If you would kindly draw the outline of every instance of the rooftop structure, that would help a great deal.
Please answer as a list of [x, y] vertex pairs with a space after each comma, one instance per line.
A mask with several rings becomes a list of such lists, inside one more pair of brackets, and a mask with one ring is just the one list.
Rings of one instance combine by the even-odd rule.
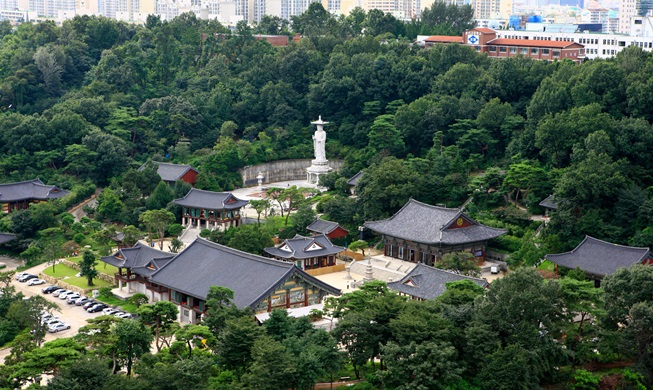
[[558, 207], [557, 203], [553, 195], [549, 195], [549, 196], [540, 202], [539, 205], [540, 206], [546, 209], [547, 209], [547, 211], [551, 210], [552, 211], [556, 211]]
[[481, 263], [484, 259], [485, 243], [505, 233], [505, 230], [488, 227], [473, 220], [459, 209], [434, 206], [417, 201], [411, 198], [402, 208], [389, 219], [378, 221], [364, 222], [366, 227], [382, 235], [385, 243], [385, 254], [392, 257], [432, 265], [446, 253], [467, 251], [474, 254]]
[[[179, 180], [188, 182], [192, 187], [195, 183], [199, 172], [189, 165], [174, 164], [159, 162], [153, 162], [153, 164], [157, 165], [157, 172], [163, 181], [172, 184]], [[139, 168], [140, 171], [146, 168], [146, 163]]]
[[436, 298], [443, 294], [446, 290], [446, 283], [462, 280], [468, 280], [484, 288], [490, 285], [486, 280], [457, 274], [453, 272], [440, 269], [421, 264], [417, 264], [417, 266], [399, 281], [387, 283], [388, 287], [399, 292], [402, 295], [407, 295], [415, 299], [424, 300], [431, 300]]
[[344, 237], [348, 234], [348, 230], [339, 225], [338, 223], [317, 218], [315, 221], [306, 227], [307, 230], [318, 234], [322, 234], [327, 236], [328, 238], [333, 239]]
[[592, 279], [601, 280], [604, 276], [612, 274], [619, 268], [629, 267], [635, 264], [653, 264], [653, 260], [649, 248], [644, 248], [624, 246], [611, 243], [588, 236], [586, 236], [580, 244], [575, 248], [572, 251], [558, 254], [548, 254], [544, 257], [558, 266], [574, 269], [578, 268], [586, 272], [587, 276]]
[[0, 204], [2, 204], [4, 214], [17, 209], [24, 209], [28, 208], [29, 204], [34, 202], [60, 198], [69, 194], [69, 192], [52, 185], [45, 185], [39, 178], [34, 180], [12, 183], [0, 184]]
[[256, 312], [270, 311], [277, 307], [298, 307], [319, 303], [326, 294], [340, 295], [339, 290], [322, 282], [298, 268], [293, 263], [261, 257], [198, 238], [151, 277], [153, 282], [172, 290], [171, 300], [182, 303], [188, 302], [187, 297], [204, 302], [211, 286], [224, 286], [234, 291], [234, 304], [240, 308], [251, 307]]
[[214, 192], [193, 188], [182, 198], [173, 200], [173, 203], [182, 207], [182, 225], [186, 226], [191, 225], [199, 227], [204, 223], [206, 229], [224, 229], [241, 225], [240, 214], [240, 209], [249, 203], [247, 201], [236, 198], [233, 194], [226, 192]]
[[0, 231], [0, 245], [4, 244], [11, 241], [15, 240], [18, 237], [14, 234], [8, 233], [1, 233]]
[[318, 235], [310, 237], [305, 237], [297, 234], [294, 238], [285, 240], [277, 247], [269, 247], [264, 249], [266, 253], [277, 259], [286, 261], [295, 262], [296, 266], [304, 270], [320, 268], [336, 265], [335, 256], [346, 249], [333, 244], [326, 235]]
[[355, 195], [355, 189], [360, 179], [361, 179], [363, 175], [363, 171], [360, 171], [357, 173], [349, 179], [347, 180], [347, 184], [349, 187], [351, 195]]

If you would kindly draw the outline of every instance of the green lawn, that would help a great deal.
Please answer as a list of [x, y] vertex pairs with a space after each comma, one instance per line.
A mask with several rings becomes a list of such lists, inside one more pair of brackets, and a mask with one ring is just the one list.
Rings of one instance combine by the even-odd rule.
[[130, 304], [124, 300], [119, 299], [114, 296], [110, 297], [111, 298], [100, 297], [94, 298], [97, 300], [108, 304], [112, 306], [117, 306], [121, 307], [122, 310], [131, 313], [136, 313], [137, 309], [136, 305]]
[[113, 284], [99, 279], [93, 279], [94, 286], [89, 287], [87, 283], [87, 279], [84, 277], [79, 277], [75, 276], [79, 271], [69, 267], [62, 264], [57, 264], [55, 267], [55, 272], [53, 272], [51, 266], [48, 267], [42, 272], [48, 275], [62, 280], [67, 283], [85, 289], [96, 289], [102, 287], [110, 286]]
[[544, 260], [537, 268], [539, 269], [554, 272], [555, 270], [555, 264], [547, 260]]
[[[96, 265], [96, 269], [97, 271], [108, 275], [112, 277], [113, 277], [115, 273], [118, 273], [118, 268], [109, 264], [105, 263], [101, 261], [98, 261], [98, 265]], [[81, 262], [82, 258], [81, 256], [78, 256], [74, 257], [69, 257], [65, 259], [78, 264]]]

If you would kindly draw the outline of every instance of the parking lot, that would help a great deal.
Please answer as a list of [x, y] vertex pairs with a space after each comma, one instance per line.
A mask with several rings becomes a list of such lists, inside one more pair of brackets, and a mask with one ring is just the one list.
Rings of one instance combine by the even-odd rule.
[[[28, 286], [27, 283], [21, 283], [14, 279], [12, 283], [16, 288], [16, 290], [21, 292], [27, 297], [36, 295], [40, 295], [49, 301], [56, 303], [59, 307], [61, 311], [56, 311], [52, 313], [65, 323], [71, 325], [70, 329], [61, 331], [56, 333], [47, 333], [45, 337], [45, 341], [49, 341], [58, 338], [71, 337], [78, 333], [79, 328], [87, 324], [87, 319], [97, 317], [103, 314], [102, 312], [96, 313], [87, 313], [81, 306], [71, 305], [64, 300], [54, 297], [50, 294], [42, 294], [41, 290], [45, 287], [50, 286], [48, 283], [34, 286]], [[45, 265], [40, 265], [24, 271], [37, 275], [47, 266]], [[4, 357], [9, 353], [9, 349], [0, 350], [0, 364], [4, 362]]]

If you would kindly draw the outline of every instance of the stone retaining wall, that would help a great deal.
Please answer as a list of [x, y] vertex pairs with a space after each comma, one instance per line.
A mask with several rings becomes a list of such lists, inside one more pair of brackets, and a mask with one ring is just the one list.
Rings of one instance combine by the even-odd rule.
[[[95, 278], [105, 281], [109, 283], [115, 283], [115, 279], [114, 275], [110, 275], [102, 272], [100, 268], [96, 267], [97, 272], [98, 270], [98, 276]], [[79, 271], [81, 269], [79, 265], [77, 263], [70, 261], [66, 259], [61, 259], [59, 264], [62, 264]]]
[[[260, 171], [264, 177], [263, 184], [283, 181], [300, 180], [305, 180], [307, 176], [306, 170], [311, 164], [311, 159], [293, 159], [289, 160], [281, 160], [258, 165], [250, 166], [240, 169], [239, 172], [242, 177], [244, 187], [257, 186], [257, 177]], [[343, 164], [343, 160], [329, 160], [329, 166], [335, 171], [339, 171]]]
[[41, 272], [38, 276], [42, 279], [51, 284], [59, 286], [68, 290], [73, 291], [85, 295], [89, 293], [97, 287], [85, 289], [67, 283], [61, 279], [56, 278]]

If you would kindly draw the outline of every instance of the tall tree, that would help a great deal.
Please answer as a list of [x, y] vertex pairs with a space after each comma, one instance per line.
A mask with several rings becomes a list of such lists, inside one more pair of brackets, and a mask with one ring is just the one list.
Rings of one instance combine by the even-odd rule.
[[152, 327], [154, 332], [155, 344], [158, 352], [160, 352], [162, 347], [161, 331], [169, 327], [177, 318], [179, 311], [177, 307], [174, 303], [167, 301], [159, 301], [155, 303], [143, 305], [138, 309], [138, 313], [142, 322]]
[[93, 279], [98, 276], [98, 272], [95, 268], [97, 264], [97, 257], [93, 251], [87, 250], [84, 251], [82, 259], [80, 263], [80, 272], [81, 276], [86, 277], [88, 286], [94, 286]]
[[143, 324], [135, 320], [126, 320], [117, 323], [113, 331], [116, 337], [116, 347], [119, 357], [126, 361], [127, 375], [131, 375], [134, 361], [150, 351], [150, 347], [153, 339], [151, 333], [146, 330]]
[[175, 221], [175, 216], [170, 212], [162, 209], [160, 210], [148, 210], [139, 216], [139, 221], [145, 225], [148, 231], [150, 237], [150, 241], [153, 241], [152, 235], [152, 231], [156, 231], [159, 242], [160, 250], [163, 250], [163, 246], [165, 231], [168, 226]]

